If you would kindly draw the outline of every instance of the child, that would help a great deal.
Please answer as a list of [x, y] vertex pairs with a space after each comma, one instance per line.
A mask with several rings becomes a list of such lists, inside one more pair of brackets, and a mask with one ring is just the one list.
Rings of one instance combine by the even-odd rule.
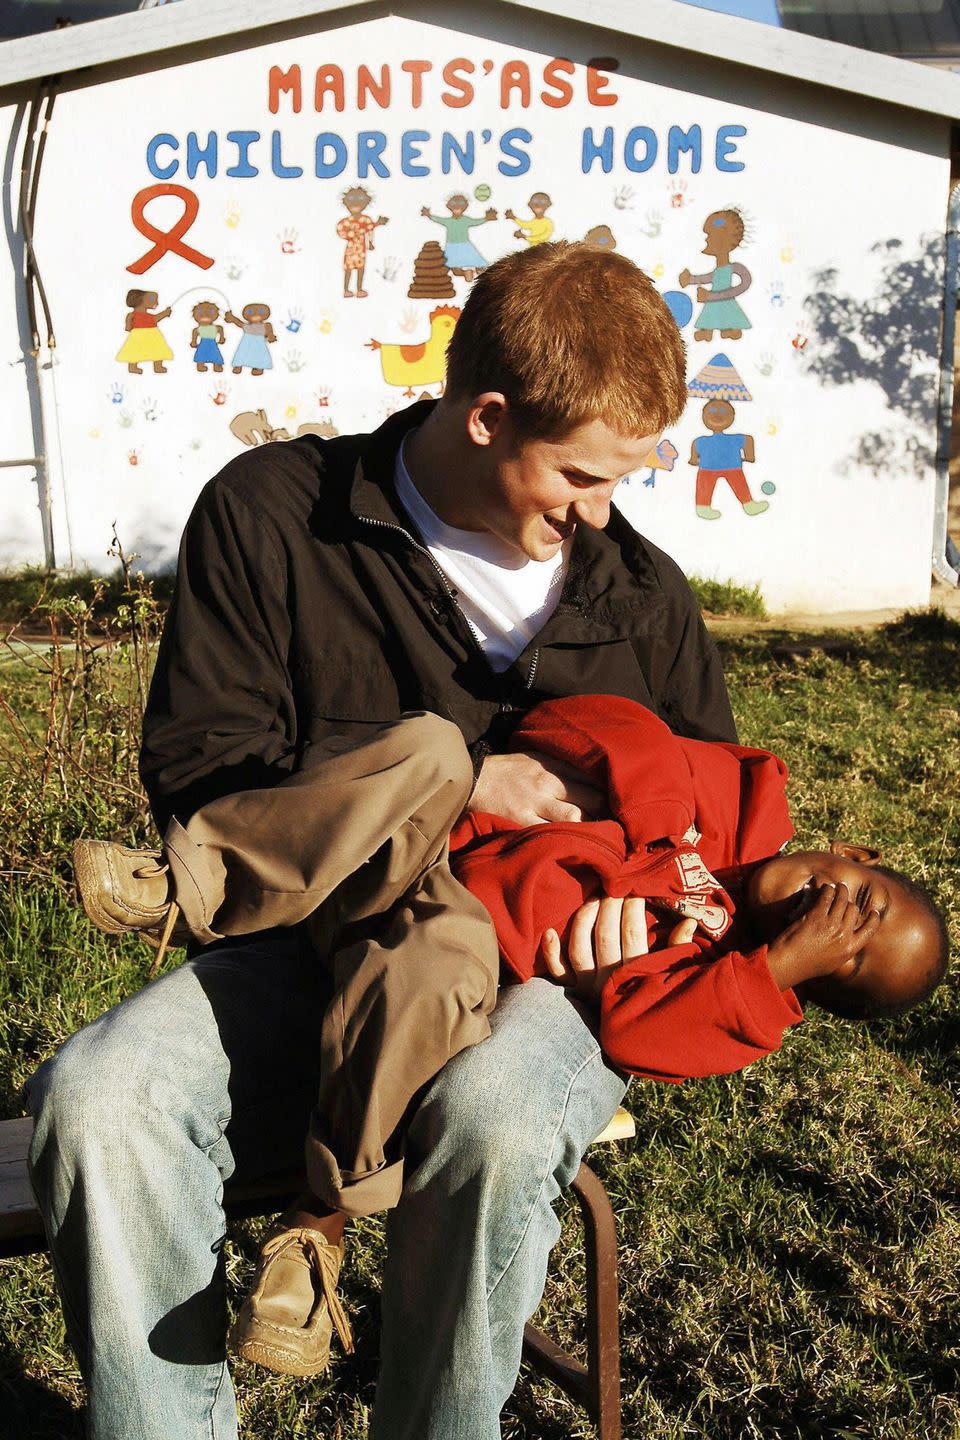
[[[637, 703], [609, 695], [548, 701], [529, 712], [511, 740], [511, 749], [543, 753], [576, 769], [609, 796], [612, 820], [518, 828], [497, 817], [471, 814], [461, 819], [451, 837], [453, 871], [493, 916], [504, 963], [521, 981], [535, 974], [563, 975], [560, 939], [584, 904], [598, 895], [646, 897], [650, 951], [598, 976], [601, 1045], [615, 1063], [637, 1075], [664, 1080], [735, 1071], [779, 1046], [785, 1028], [803, 1019], [798, 997], [854, 1019], [897, 1013], [929, 995], [946, 973], [947, 939], [943, 920], [924, 892], [905, 877], [879, 866], [877, 851], [835, 842], [830, 850], [779, 854], [793, 833], [785, 798], [786, 767], [770, 753], [725, 743], [684, 740]], [[667, 944], [679, 916], [695, 921], [698, 933], [681, 946]]]
[[[406, 1073], [391, 1070], [389, 1141], [412, 1095], [459, 1049], [483, 1039], [496, 985], [489, 956], [470, 970], [472, 952], [486, 941], [475, 911], [439, 912], [426, 935], [423, 916], [459, 881], [493, 917], [502, 961], [517, 979], [562, 974], [559, 935], [593, 895], [641, 895], [671, 923], [651, 922], [649, 952], [628, 958], [599, 989], [602, 1043], [612, 1061], [635, 1074], [665, 1080], [736, 1070], [778, 1046], [784, 1030], [803, 1016], [791, 987], [806, 984], [817, 1003], [851, 1014], [878, 1000], [914, 1004], [943, 976], [943, 921], [899, 878], [876, 869], [874, 853], [841, 846], [835, 853], [776, 854], [792, 834], [784, 796], [786, 769], [774, 755], [733, 745], [682, 740], [641, 705], [615, 697], [593, 696], [546, 702], [527, 714], [510, 746], [560, 758], [608, 793], [613, 819], [520, 828], [498, 817], [467, 813], [453, 829], [451, 875], [442, 842], [471, 785], [437, 783], [450, 767], [441, 754], [451, 728], [430, 715], [403, 719], [385, 737], [326, 760], [321, 776], [277, 795], [277, 817], [288, 837], [291, 868], [312, 874], [300, 904], [301, 919], [325, 889], [335, 893], [334, 923], [322, 904], [316, 912], [327, 935], [336, 994], [322, 1021], [323, 1054], [331, 1056], [307, 1144], [308, 1178], [322, 1177], [268, 1232], [254, 1284], [231, 1333], [238, 1352], [284, 1374], [313, 1374], [328, 1361], [331, 1325], [350, 1348], [349, 1328], [335, 1292], [345, 1218], [395, 1203], [383, 1186], [364, 1207], [351, 1198], [349, 1183], [333, 1193], [317, 1160], [331, 1158], [330, 1133], [346, 1135], [357, 1125], [336, 1114], [359, 1091], [385, 1092], [342, 1046], [343, 1018], [376, 1010], [381, 975], [407, 955], [404, 1007], [384, 1006], [377, 1034], [383, 1053], [410, 1055]], [[253, 929], [280, 922], [279, 902], [290, 924], [295, 913], [275, 888], [265, 891], [243, 822], [243, 797], [225, 797], [197, 811], [185, 830], [172, 821], [164, 839], [193, 934], [215, 939], [210, 924]], [[431, 865], [423, 872], [423, 853], [396, 875], [390, 895], [367, 882], [362, 903], [332, 883], [352, 872], [342, 843], [325, 859], [334, 816], [341, 836], [353, 828], [350, 806], [365, 819], [367, 855], [381, 857], [377, 843], [394, 845], [406, 811], [430, 840]], [[78, 880], [87, 913], [102, 926], [109, 902], [101, 864], [159, 868], [143, 854], [84, 840], [76, 849]], [[415, 943], [408, 943], [403, 908], [380, 945], [358, 933], [355, 921], [400, 896], [411, 878], [424, 908]], [[703, 934], [681, 946], [669, 943], [678, 916], [696, 922]], [[199, 913], [190, 886], [204, 888], [219, 901]], [[318, 1334], [315, 1359], [304, 1360], [304, 1333]], [[332, 1143], [345, 1176], [359, 1165]], [[218, 884], [210, 884], [209, 867], [227, 862]], [[357, 787], [366, 774], [376, 781], [376, 792]], [[355, 985], [371, 965], [379, 980]], [[398, 1185], [398, 1161], [383, 1171]], [[338, 1014], [340, 1040], [329, 1041]], [[423, 763], [423, 740], [434, 758]]]

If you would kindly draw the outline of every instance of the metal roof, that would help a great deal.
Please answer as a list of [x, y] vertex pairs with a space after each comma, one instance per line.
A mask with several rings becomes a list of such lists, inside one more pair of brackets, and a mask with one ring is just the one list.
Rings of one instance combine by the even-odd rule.
[[778, 0], [782, 24], [794, 31], [875, 52], [937, 63], [960, 63], [960, 0]]
[[514, 10], [612, 32], [704, 57], [826, 87], [934, 115], [960, 118], [960, 75], [919, 68], [909, 62], [667, 0], [491, 0], [465, 5], [433, 3], [386, 5], [380, 0], [189, 0], [0, 43], [0, 88], [54, 74], [66, 77], [69, 73], [129, 60], [164, 56], [179, 48], [222, 39], [234, 43], [246, 33], [255, 44], [268, 27], [344, 13], [344, 24], [387, 13], [451, 27], [481, 23], [484, 16], [502, 20], [506, 11]]

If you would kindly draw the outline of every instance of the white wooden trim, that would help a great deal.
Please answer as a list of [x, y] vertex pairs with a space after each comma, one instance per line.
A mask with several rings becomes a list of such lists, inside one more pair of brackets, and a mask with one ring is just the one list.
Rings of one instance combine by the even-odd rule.
[[[877, 54], [779, 28], [679, 4], [674, 0], [500, 0], [504, 4], [615, 32], [724, 61], [932, 114], [960, 120], [960, 75]], [[0, 87], [163, 52], [178, 47], [236, 35], [283, 23], [346, 10], [383, 9], [377, 0], [184, 0], [175, 4], [89, 22], [38, 35], [0, 43]], [[411, 4], [390, 7], [391, 12], [442, 24], [443, 8]]]

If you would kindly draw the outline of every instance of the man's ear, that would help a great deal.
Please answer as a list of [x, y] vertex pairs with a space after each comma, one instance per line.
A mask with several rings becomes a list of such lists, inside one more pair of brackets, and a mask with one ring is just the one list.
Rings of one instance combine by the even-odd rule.
[[472, 399], [467, 409], [466, 426], [469, 438], [475, 444], [484, 446], [492, 444], [505, 424], [509, 423], [509, 400], [500, 392], [484, 392]]
[[870, 866], [879, 865], [881, 858], [881, 852], [874, 848], [852, 844], [834, 839], [830, 845], [830, 852], [855, 862]]

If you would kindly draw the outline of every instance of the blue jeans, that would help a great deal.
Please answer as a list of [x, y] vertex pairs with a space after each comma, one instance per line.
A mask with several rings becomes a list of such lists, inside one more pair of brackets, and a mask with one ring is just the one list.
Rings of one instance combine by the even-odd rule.
[[[32, 1077], [26, 1095], [37, 1125], [30, 1159], [34, 1184], [45, 1218], [69, 1334], [86, 1381], [90, 1440], [229, 1440], [237, 1434], [236, 1406], [225, 1357], [223, 1181], [299, 1164], [317, 1081], [318, 1026], [327, 982], [315, 959], [287, 933], [215, 946], [149, 986], [74, 1036]], [[499, 1414], [517, 1379], [524, 1322], [538, 1305], [559, 1226], [550, 1204], [575, 1173], [584, 1149], [612, 1115], [625, 1090], [623, 1078], [605, 1063], [591, 1030], [562, 990], [544, 980], [502, 991], [492, 1018], [492, 1038], [456, 1056], [426, 1090], [408, 1131], [404, 1193], [389, 1217], [382, 1311], [381, 1371], [371, 1431], [374, 1440], [490, 1440], [499, 1435]]]

